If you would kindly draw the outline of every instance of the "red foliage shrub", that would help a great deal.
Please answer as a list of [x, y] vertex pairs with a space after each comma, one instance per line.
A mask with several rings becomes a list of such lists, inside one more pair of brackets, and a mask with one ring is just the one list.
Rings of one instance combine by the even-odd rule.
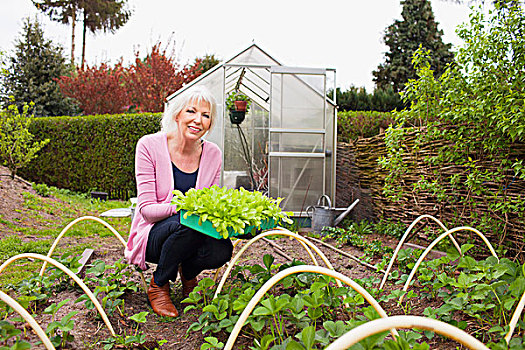
[[58, 81], [61, 90], [64, 95], [77, 100], [84, 114], [114, 114], [134, 110], [140, 112], [163, 112], [165, 99], [184, 85], [199, 76], [202, 72], [200, 65], [201, 59], [196, 59], [193, 65], [186, 65], [180, 68], [173, 55], [166, 53], [167, 49], [161, 49], [161, 42], [153, 46], [151, 52], [144, 59], [140, 59], [137, 51], [134, 64], [128, 68], [123, 67], [121, 63], [116, 64], [114, 68], [109, 67], [104, 63], [97, 67], [89, 67], [84, 70], [78, 70], [76, 76], [70, 77], [62, 76]]
[[103, 62], [99, 67], [88, 67], [84, 70], [78, 69], [75, 76], [61, 76], [57, 81], [59, 85], [61, 92], [66, 96], [77, 100], [84, 114], [88, 115], [97, 114], [115, 114], [124, 112], [130, 101], [126, 87], [124, 85], [126, 70], [120, 61], [112, 68]]
[[150, 54], [142, 61], [138, 56], [138, 52], [136, 55], [135, 63], [129, 70], [129, 78], [126, 85], [132, 101], [139, 112], [159, 112], [163, 110], [166, 97], [181, 88], [183, 84], [188, 82], [200, 75], [199, 62], [190, 67], [186, 66], [179, 70], [179, 66], [175, 61], [173, 57], [166, 55], [166, 49], [161, 50], [160, 43], [154, 45]]

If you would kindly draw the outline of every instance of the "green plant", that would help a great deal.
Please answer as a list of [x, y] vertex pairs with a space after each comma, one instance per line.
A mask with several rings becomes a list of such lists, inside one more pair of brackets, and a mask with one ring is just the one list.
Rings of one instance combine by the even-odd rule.
[[[117, 310], [122, 317], [123, 315], [122, 309], [124, 306], [124, 301], [123, 296], [128, 292], [136, 292], [138, 289], [137, 285], [131, 279], [132, 272], [129, 265], [122, 263], [121, 259], [112, 265], [106, 265], [104, 261], [100, 260], [95, 261], [91, 267], [86, 272], [86, 281], [92, 283], [96, 286], [93, 293], [98, 296], [102, 296], [102, 304], [107, 314], [111, 315]], [[85, 300], [85, 306], [90, 309], [94, 309], [94, 305], [85, 293], [75, 301], [77, 303]]]
[[399, 221], [394, 221], [390, 219], [381, 218], [381, 219], [375, 226], [375, 230], [377, 233], [392, 236], [396, 238], [401, 238], [404, 233], [406, 229], [406, 225]]
[[22, 331], [16, 328], [11, 322], [4, 320], [0, 320], [0, 344], [7, 344], [8, 342], [12, 342], [12, 345], [10, 347], [6, 346], [0, 346], [0, 350], [22, 350], [31, 349], [31, 344], [21, 339], [21, 335]]
[[366, 138], [375, 136], [380, 134], [381, 129], [386, 130], [393, 122], [393, 120], [390, 112], [360, 111], [362, 110], [352, 110], [350, 111], [339, 111], [337, 114], [337, 135], [338, 141], [347, 142], [361, 138]]
[[255, 191], [251, 192], [242, 188], [236, 189], [221, 188], [215, 185], [209, 188], [198, 189], [191, 189], [185, 194], [177, 190], [173, 191], [174, 195], [172, 204], [176, 205], [178, 210], [185, 210], [184, 219], [189, 215], [195, 215], [199, 216], [199, 224], [208, 220], [212, 223], [214, 228], [225, 238], [229, 236], [231, 232], [240, 233], [244, 233], [244, 229], [249, 226], [260, 227], [264, 220], [274, 220], [276, 224], [281, 221], [292, 223], [292, 220], [288, 218], [287, 214], [282, 211], [279, 205], [281, 198], [275, 199], [265, 196], [261, 192]]
[[42, 196], [43, 197], [49, 197], [51, 194], [51, 189], [45, 184], [37, 184], [33, 183], [32, 186], [32, 187], [38, 195]]
[[53, 303], [44, 310], [44, 313], [51, 314], [52, 316], [52, 321], [47, 327], [46, 332], [50, 337], [51, 342], [53, 343], [55, 347], [59, 346], [64, 347], [68, 342], [73, 340], [73, 337], [70, 332], [74, 329], [74, 320], [71, 318], [76, 315], [79, 311], [73, 311], [69, 313], [60, 320], [56, 320], [55, 316], [58, 310], [64, 306], [71, 299], [65, 299], [57, 304]]
[[233, 90], [235, 91], [230, 92], [227, 97], [225, 102], [227, 110], [235, 110], [235, 106], [234, 102], [237, 101], [247, 101], [246, 112], [248, 112], [251, 104], [251, 100], [248, 96], [237, 90]]
[[207, 342], [203, 344], [202, 344], [200, 349], [202, 350], [221, 349], [224, 347], [224, 343], [218, 341], [218, 339], [214, 337], [206, 337], [203, 339]]
[[23, 104], [21, 114], [13, 99], [12, 97], [6, 109], [0, 109], [0, 163], [8, 167], [11, 173], [11, 178], [14, 179], [18, 169], [26, 165], [32, 160], [37, 157], [37, 153], [49, 142], [49, 138], [41, 141], [33, 141], [34, 136], [29, 130], [29, 125], [31, 121], [31, 117], [29, 114], [29, 109], [34, 104]]

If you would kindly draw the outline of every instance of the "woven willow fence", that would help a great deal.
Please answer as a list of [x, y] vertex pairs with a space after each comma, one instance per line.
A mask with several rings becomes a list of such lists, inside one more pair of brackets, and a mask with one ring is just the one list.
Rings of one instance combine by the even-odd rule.
[[[407, 155], [404, 161], [414, 165], [403, 178], [403, 187], [405, 194], [398, 202], [391, 202], [382, 192], [386, 172], [378, 165], [378, 157], [386, 155], [386, 151], [383, 134], [369, 138], [361, 139], [351, 143], [338, 142], [337, 151], [337, 192], [336, 203], [338, 207], [348, 206], [355, 199], [359, 198], [360, 202], [353, 214], [354, 220], [366, 220], [377, 221], [380, 217], [402, 222], [408, 226], [418, 215], [427, 214], [435, 216], [452, 227], [463, 225], [468, 226], [478, 226], [477, 219], [487, 214], [501, 222], [498, 232], [484, 232], [495, 245], [503, 245], [508, 249], [507, 256], [525, 261], [525, 222], [524, 213], [509, 213], [502, 217], [489, 210], [489, 198], [462, 190], [453, 190], [450, 184], [444, 184], [446, 193], [457, 199], [470, 197], [468, 206], [453, 206], [448, 203], [440, 203], [432, 193], [414, 190], [414, 184], [419, 180], [421, 175], [431, 176], [435, 169], [422, 160], [427, 156], [435, 155], [435, 150], [442, 145], [432, 144], [421, 145], [421, 149], [415, 157]], [[525, 181], [514, 179], [513, 174], [509, 174], [505, 183], [490, 182], [482, 185], [493, 193], [502, 192], [497, 200], [503, 202], [512, 198], [525, 198]], [[511, 150], [512, 158], [525, 159], [525, 144], [513, 144]], [[456, 165], [450, 165], [439, 169], [444, 177], [466, 172]], [[481, 161], [477, 164], [490, 172], [494, 170], [495, 164]], [[462, 244], [468, 240], [476, 242], [476, 238], [459, 235]], [[413, 143], [415, 138], [411, 136], [405, 140], [407, 144]]]

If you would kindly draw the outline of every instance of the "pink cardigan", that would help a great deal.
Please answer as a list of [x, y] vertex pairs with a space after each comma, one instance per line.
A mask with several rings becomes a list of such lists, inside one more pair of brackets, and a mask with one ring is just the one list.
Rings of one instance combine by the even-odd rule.
[[[174, 184], [171, 159], [168, 150], [167, 135], [164, 131], [142, 137], [138, 142], [136, 149], [135, 168], [138, 198], [134, 218], [131, 226], [130, 233], [125, 251], [125, 257], [129, 263], [134, 264], [144, 270], [147, 269], [145, 262], [145, 254], [149, 232], [154, 223], [166, 218], [176, 213], [175, 206], [170, 204], [173, 194]], [[222, 155], [217, 145], [204, 140], [196, 183], [196, 189], [212, 186], [219, 183], [221, 171]]]

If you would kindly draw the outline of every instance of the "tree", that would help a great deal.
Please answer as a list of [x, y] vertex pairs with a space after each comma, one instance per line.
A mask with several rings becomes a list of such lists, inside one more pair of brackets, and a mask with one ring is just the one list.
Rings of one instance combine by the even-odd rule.
[[[348, 90], [342, 91], [338, 87], [336, 91], [337, 95], [337, 103], [339, 111], [374, 111], [389, 112], [397, 108], [399, 110], [403, 108], [404, 106], [401, 100], [399, 93], [395, 93], [392, 88], [384, 89], [374, 89], [373, 93], [369, 94], [364, 87], [358, 88], [352, 85]], [[332, 95], [330, 91], [328, 95]]]
[[40, 10], [49, 16], [51, 20], [66, 24], [71, 23], [72, 28], [71, 41], [71, 65], [74, 65], [75, 39], [75, 32], [77, 17], [77, 13], [81, 7], [81, 0], [32, 0], [33, 4]]
[[[13, 96], [19, 108], [27, 103], [34, 102], [34, 115], [40, 116], [70, 115], [77, 112], [72, 100], [65, 98], [61, 93], [55, 79], [69, 72], [62, 53], [62, 48], [54, 45], [51, 41], [44, 38], [42, 30], [38, 21], [31, 22], [28, 17], [25, 21], [21, 36], [15, 43], [15, 51], [13, 56], [8, 58], [8, 71], [5, 81], [6, 95]], [[9, 101], [4, 100], [4, 104]]]
[[125, 8], [126, 0], [32, 0], [33, 4], [40, 10], [48, 15], [50, 19], [65, 24], [71, 23], [72, 31], [71, 63], [74, 64], [75, 39], [75, 31], [78, 14], [81, 13], [83, 23], [82, 52], [81, 67], [84, 68], [85, 59], [86, 33], [89, 29], [93, 34], [100, 30], [113, 33], [127, 22], [132, 13]]
[[190, 82], [201, 74], [203, 68], [200, 68], [201, 60], [197, 58], [193, 65], [180, 68], [176, 62], [174, 56], [167, 53], [167, 48], [161, 49], [161, 43], [157, 43], [152, 49], [145, 59], [140, 59], [138, 51], [136, 54], [135, 64], [130, 68], [127, 84], [133, 103], [139, 111], [146, 112], [161, 112], [164, 108], [165, 99], [171, 94], [178, 90], [186, 83]]
[[7, 75], [7, 72], [5, 59], [5, 55], [3, 51], [0, 51], [0, 101], [2, 101], [6, 99], [7, 98], [5, 88], [6, 90], [5, 83], [5, 79]]
[[390, 50], [385, 55], [385, 62], [379, 65], [373, 73], [376, 87], [384, 89], [392, 87], [395, 92], [401, 92], [408, 81], [417, 77], [412, 62], [413, 53], [420, 47], [431, 51], [431, 67], [438, 76], [443, 72], [447, 64], [453, 61], [453, 55], [450, 51], [451, 44], [444, 44], [442, 40], [443, 32], [438, 29], [438, 24], [435, 20], [431, 5], [428, 0], [402, 0], [402, 20], [395, 20], [393, 24], [386, 28], [383, 40]]
[[29, 163], [33, 159], [37, 156], [37, 152], [49, 142], [49, 138], [42, 141], [33, 141], [33, 136], [29, 131], [29, 125], [31, 117], [29, 115], [30, 104], [23, 104], [21, 114], [13, 99], [12, 98], [7, 108], [0, 109], [0, 164], [7, 166], [11, 173], [11, 178], [14, 180], [18, 169]]
[[[221, 62], [220, 61], [214, 54], [206, 54], [205, 56], [201, 58], [197, 58], [194, 63], [194, 65], [198, 64], [198, 68], [201, 69], [201, 74], [202, 74], [214, 67]], [[199, 59], [200, 63], [197, 62]]]
[[82, 48], [81, 69], [84, 69], [85, 59], [86, 37], [86, 32], [88, 28], [94, 35], [98, 31], [110, 32], [113, 33], [122, 26], [129, 20], [131, 13], [125, 6], [127, 0], [83, 0], [81, 1], [83, 13], [83, 37]]

